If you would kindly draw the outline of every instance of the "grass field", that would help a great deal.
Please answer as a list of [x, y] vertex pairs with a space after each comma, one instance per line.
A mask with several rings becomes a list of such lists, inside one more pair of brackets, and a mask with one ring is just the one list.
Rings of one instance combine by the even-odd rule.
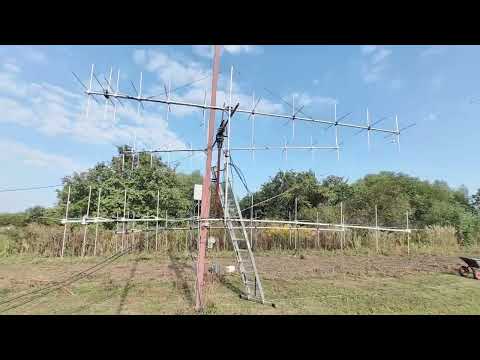
[[[239, 275], [232, 275], [219, 279], [212, 276], [208, 277], [205, 314], [480, 314], [480, 281], [458, 276], [455, 270], [461, 262], [457, 257], [428, 255], [398, 256], [329, 255], [312, 253], [302, 257], [285, 254], [273, 256], [257, 256], [257, 261], [262, 277], [267, 298], [276, 304], [275, 308], [241, 300], [238, 295], [242, 288]], [[178, 255], [160, 256], [133, 254], [124, 257], [94, 274], [21, 306], [5, 311], [9, 307], [20, 301], [0, 305], [0, 311], [4, 314], [194, 314], [193, 261], [187, 257]], [[63, 260], [56, 258], [7, 257], [0, 260], [0, 303], [5, 299], [45, 286], [54, 280], [59, 280], [98, 263], [101, 258], [67, 258]], [[209, 260], [225, 265], [235, 263], [230, 255]]]

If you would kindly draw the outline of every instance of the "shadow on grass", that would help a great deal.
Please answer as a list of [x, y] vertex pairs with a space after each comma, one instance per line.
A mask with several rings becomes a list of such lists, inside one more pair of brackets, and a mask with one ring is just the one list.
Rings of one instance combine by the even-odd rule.
[[184, 261], [180, 261], [175, 255], [171, 249], [168, 252], [168, 254], [171, 264], [168, 266], [174, 270], [177, 281], [180, 284], [183, 297], [189, 304], [194, 305], [194, 297], [186, 279], [185, 272], [184, 268], [190, 268], [191, 266]]
[[115, 291], [113, 292], [107, 296], [99, 300], [93, 301], [87, 304], [79, 306], [75, 308], [71, 311], [68, 313], [72, 314], [81, 313], [85, 311], [90, 309], [93, 305], [97, 305], [105, 302], [115, 297], [119, 294], [119, 291]]
[[220, 284], [221, 284], [231, 291], [240, 296], [245, 294], [244, 291], [228, 279], [228, 278], [224, 276], [220, 276], [218, 277]]
[[141, 261], [141, 257], [137, 257], [134, 262], [130, 271], [130, 273], [122, 292], [119, 305], [117, 309], [117, 314], [121, 314], [122, 311], [129, 292], [130, 290], [133, 286], [132, 281], [135, 275], [136, 271], [139, 261]]

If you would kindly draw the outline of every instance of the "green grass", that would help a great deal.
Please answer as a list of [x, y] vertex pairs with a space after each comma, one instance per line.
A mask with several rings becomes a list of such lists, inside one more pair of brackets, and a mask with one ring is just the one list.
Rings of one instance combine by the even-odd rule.
[[[231, 288], [240, 287], [238, 275], [227, 278], [228, 286], [218, 282], [209, 283], [207, 290], [205, 314], [480, 314], [480, 282], [450, 274], [434, 274], [410, 275], [400, 279], [396, 278], [340, 279], [331, 280], [321, 279], [295, 280], [264, 280], [264, 288], [269, 298], [276, 304], [276, 308], [239, 299], [238, 294]], [[68, 287], [69, 292], [60, 290], [32, 303], [6, 313], [29, 314], [193, 314], [192, 306], [193, 290], [189, 298], [181, 286], [174, 281], [132, 281], [127, 288], [125, 282], [111, 280], [106, 275], [99, 279], [84, 280], [74, 285]], [[5, 296], [7, 291], [1, 290], [0, 295]], [[189, 283], [190, 290], [193, 284]], [[9, 291], [9, 295], [15, 292]]]

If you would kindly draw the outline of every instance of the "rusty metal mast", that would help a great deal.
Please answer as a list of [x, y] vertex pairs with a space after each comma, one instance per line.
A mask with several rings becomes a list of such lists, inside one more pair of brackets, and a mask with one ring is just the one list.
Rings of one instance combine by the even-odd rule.
[[[214, 108], [210, 108], [210, 112], [208, 126], [208, 133], [206, 155], [205, 171], [203, 181], [203, 187], [201, 205], [200, 223], [199, 250], [197, 259], [196, 276], [196, 302], [195, 309], [198, 311], [203, 308], [203, 297], [205, 265], [206, 250], [206, 246], [208, 231], [208, 221], [210, 210], [211, 167], [214, 129], [215, 125], [216, 112]], [[214, 53], [212, 75], [211, 101], [210, 106], [216, 108], [216, 100], [217, 88], [220, 64], [220, 57], [221, 45], [214, 45]]]

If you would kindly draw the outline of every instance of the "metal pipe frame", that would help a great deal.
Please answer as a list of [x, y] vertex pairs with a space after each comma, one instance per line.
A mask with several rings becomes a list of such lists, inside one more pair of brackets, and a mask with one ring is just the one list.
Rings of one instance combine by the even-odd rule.
[[[417, 231], [420, 229], [405, 228], [407, 229], [398, 228], [375, 226], [352, 225], [344, 223], [337, 224], [317, 222], [276, 220], [260, 219], [250, 219], [250, 223], [264, 223], [292, 225], [296, 225], [291, 228], [297, 228], [302, 229], [303, 226], [310, 226], [315, 229], [320, 226], [335, 228], [340, 228], [334, 231], [344, 232], [342, 229], [355, 229], [374, 230], [388, 232], [398, 232], [410, 234], [413, 231]], [[162, 221], [167, 222], [185, 222], [190, 221], [197, 222], [199, 221], [198, 217], [184, 218], [180, 219], [170, 218], [143, 218], [133, 219], [129, 218], [109, 219], [102, 218], [62, 219], [61, 224], [67, 224], [77, 223], [81, 224], [100, 223], [119, 223], [154, 222]], [[210, 223], [216, 222], [220, 222], [224, 223], [225, 219], [221, 218], [210, 218], [204, 219]], [[231, 218], [231, 221], [239, 221], [241, 219]], [[261, 228], [257, 226], [253, 226], [253, 228]], [[210, 229], [215, 227], [209, 226]], [[217, 227], [221, 229], [225, 227]]]

